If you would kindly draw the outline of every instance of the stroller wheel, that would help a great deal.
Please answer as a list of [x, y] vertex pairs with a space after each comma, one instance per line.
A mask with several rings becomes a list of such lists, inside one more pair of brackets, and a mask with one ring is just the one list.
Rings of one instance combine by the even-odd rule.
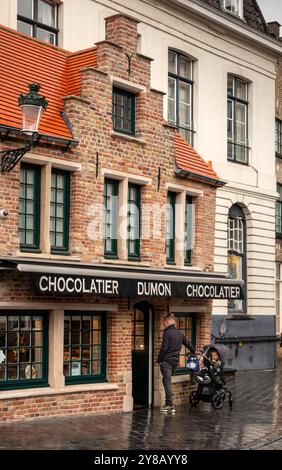
[[189, 398], [190, 403], [193, 407], [197, 406], [197, 405], [199, 401], [197, 390], [196, 392], [195, 390], [190, 393]]
[[221, 394], [217, 392], [216, 392], [212, 395], [211, 399], [211, 403], [214, 409], [221, 409], [223, 404], [223, 400]]

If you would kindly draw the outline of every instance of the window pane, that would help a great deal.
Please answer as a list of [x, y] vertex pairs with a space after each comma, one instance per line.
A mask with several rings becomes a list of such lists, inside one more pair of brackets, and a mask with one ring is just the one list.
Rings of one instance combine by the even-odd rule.
[[179, 98], [180, 102], [191, 105], [191, 85], [188, 84], [184, 82], [180, 82], [179, 85]]
[[70, 175], [67, 173], [63, 173], [53, 170], [52, 176], [51, 197], [51, 209], [50, 232], [52, 250], [58, 250], [67, 251], [69, 243], [69, 210], [70, 188]]
[[54, 5], [49, 4], [49, 3], [42, 0], [38, 0], [38, 21], [43, 24], [53, 27], [56, 27], [56, 6]]
[[[43, 349], [45, 346], [41, 332], [34, 332], [33, 327], [36, 324], [32, 321], [32, 317], [27, 315], [17, 316], [0, 316], [0, 344], [1, 348], [0, 369], [0, 379], [2, 386], [5, 381], [18, 381], [17, 386], [23, 381], [43, 378]], [[41, 326], [44, 319], [40, 316], [40, 320]], [[38, 364], [40, 367], [36, 368]]]
[[168, 193], [167, 201], [166, 220], [166, 256], [168, 261], [172, 262], [174, 261], [175, 253], [174, 249], [175, 233], [175, 197], [174, 193]]
[[192, 62], [188, 59], [183, 56], [180, 56], [179, 59], [179, 75], [187, 79], [192, 79]]
[[234, 96], [233, 95], [235, 94], [233, 88], [234, 80], [232, 76], [228, 75], [228, 95]]
[[225, 8], [231, 12], [237, 14], [239, 14], [239, 1], [241, 0], [225, 0]]
[[54, 45], [56, 44], [56, 35], [53, 33], [43, 29], [39, 28], [37, 28], [37, 38], [43, 41], [51, 44]]
[[[169, 54], [169, 62], [168, 93], [168, 120], [173, 123], [178, 127], [178, 131], [186, 141], [193, 145], [193, 135], [192, 96], [192, 91], [193, 83], [188, 83], [183, 79], [192, 81], [192, 76], [193, 62], [188, 58], [178, 53], [170, 51]], [[173, 59], [174, 66], [176, 63], [176, 68], [173, 68], [172, 63]], [[187, 131], [188, 126], [191, 130]], [[175, 75], [175, 77], [170, 75], [171, 74]]]
[[140, 186], [131, 184], [129, 184], [128, 189], [128, 224], [127, 228], [128, 244], [128, 256], [138, 257], [140, 254], [140, 233], [139, 235], [140, 227]]
[[236, 79], [236, 98], [238, 98], [246, 101], [247, 99], [247, 83], [242, 81], [238, 79]]
[[169, 73], [171, 73], [176, 74], [177, 70], [177, 56], [175, 52], [169, 51], [168, 56], [168, 69]]
[[17, 3], [17, 7], [18, 15], [19, 15], [32, 19], [33, 17], [33, 0], [18, 0]]
[[191, 127], [191, 107], [188, 105], [181, 103], [179, 105], [179, 125], [182, 126], [186, 126]]
[[26, 34], [30, 36], [32, 36], [32, 25], [29, 24], [19, 20], [17, 22], [17, 31], [21, 32], [22, 33]]
[[184, 259], [186, 263], [192, 263], [192, 250], [194, 246], [195, 223], [195, 218], [194, 203], [192, 197], [187, 197], [186, 202], [185, 215], [184, 238]]
[[[95, 359], [96, 365], [95, 370], [99, 372], [95, 374], [101, 373], [102, 368], [101, 364], [103, 353], [101, 343], [101, 316], [83, 315], [76, 315], [72, 317], [72, 322], [70, 324], [68, 315], [65, 318], [64, 351], [64, 375], [67, 377], [72, 377], [89, 376], [93, 375], [93, 368], [91, 368], [91, 361]], [[73, 329], [69, 330], [70, 325], [72, 328]], [[71, 340], [71, 348], [69, 346]]]
[[[195, 327], [194, 329], [195, 323], [195, 318], [190, 314], [191, 315], [183, 314], [176, 314], [175, 319], [176, 317], [177, 325], [178, 329], [182, 332], [182, 334], [190, 340], [194, 346], [196, 346], [196, 342]], [[186, 373], [186, 359], [187, 361], [186, 353], [187, 351], [183, 344], [181, 348], [178, 365], [177, 366], [178, 369], [184, 369], [182, 373]], [[192, 326], [193, 323], [193, 328]]]
[[242, 104], [237, 102], [236, 105], [236, 121], [239, 122], [246, 124], [246, 109], [247, 109], [246, 105]]
[[[227, 129], [228, 147], [227, 149], [228, 159], [240, 162], [246, 164], [248, 163], [248, 103], [243, 103], [239, 100], [247, 100], [247, 83], [234, 77], [228, 76], [228, 89], [227, 112]], [[232, 87], [235, 83], [235, 90], [231, 91]]]
[[104, 186], [104, 250], [105, 254], [116, 256], [117, 254], [117, 235], [118, 213], [119, 208], [118, 189], [118, 182], [116, 181], [106, 179]]
[[116, 88], [113, 88], [113, 126], [115, 130], [132, 134], [136, 133], [135, 132], [135, 95]]
[[33, 249], [37, 249], [39, 246], [39, 242], [40, 222], [39, 217], [40, 195], [40, 169], [35, 166], [33, 168], [22, 166], [21, 171], [20, 193], [19, 208], [19, 224], [21, 247]]

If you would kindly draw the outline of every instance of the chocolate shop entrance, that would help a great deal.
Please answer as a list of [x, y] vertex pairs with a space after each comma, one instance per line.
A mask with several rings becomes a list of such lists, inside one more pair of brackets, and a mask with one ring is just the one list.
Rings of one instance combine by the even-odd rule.
[[132, 322], [132, 389], [134, 408], [145, 407], [150, 407], [153, 402], [153, 317], [154, 313], [153, 308], [148, 302], [140, 302], [134, 306], [134, 314]]

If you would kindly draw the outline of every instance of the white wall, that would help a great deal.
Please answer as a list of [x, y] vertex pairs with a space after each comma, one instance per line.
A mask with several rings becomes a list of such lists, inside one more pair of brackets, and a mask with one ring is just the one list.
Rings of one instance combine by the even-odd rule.
[[17, 0], [0, 0], [0, 24], [9, 27], [13, 29], [16, 29], [17, 25]]
[[[240, 204], [244, 211], [246, 218], [247, 240], [247, 294], [248, 302], [247, 307], [249, 315], [274, 315], [275, 309], [275, 202], [273, 197], [269, 197], [257, 190], [246, 190], [239, 193], [237, 188], [230, 185], [222, 189], [218, 190], [217, 201], [215, 245], [215, 270], [222, 273], [227, 273], [227, 222], [228, 212], [231, 206], [236, 203]], [[222, 301], [214, 300], [213, 305], [215, 314], [220, 315], [227, 314], [227, 301]]]

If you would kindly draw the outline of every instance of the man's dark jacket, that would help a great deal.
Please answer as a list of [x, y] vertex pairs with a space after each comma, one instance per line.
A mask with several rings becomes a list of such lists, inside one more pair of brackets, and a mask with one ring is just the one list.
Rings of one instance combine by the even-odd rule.
[[195, 350], [191, 342], [184, 336], [182, 332], [175, 327], [175, 325], [171, 325], [164, 329], [163, 340], [162, 345], [158, 357], [158, 364], [164, 361], [168, 363], [173, 367], [176, 367], [178, 360], [180, 351], [183, 344], [190, 350], [193, 355]]

